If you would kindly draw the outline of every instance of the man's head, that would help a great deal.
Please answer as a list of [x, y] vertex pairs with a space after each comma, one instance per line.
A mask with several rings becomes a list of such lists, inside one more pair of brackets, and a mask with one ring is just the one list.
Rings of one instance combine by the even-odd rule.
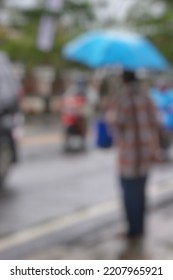
[[122, 76], [123, 80], [124, 83], [128, 83], [135, 82], [137, 79], [134, 72], [130, 71], [124, 71]]

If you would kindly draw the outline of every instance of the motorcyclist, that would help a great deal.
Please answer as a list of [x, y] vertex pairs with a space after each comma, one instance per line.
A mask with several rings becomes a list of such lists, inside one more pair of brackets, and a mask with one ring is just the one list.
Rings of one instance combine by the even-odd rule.
[[77, 137], [81, 139], [83, 143], [82, 142], [82, 146], [84, 146], [85, 139], [86, 139], [87, 123], [85, 112], [86, 100], [84, 88], [84, 85], [79, 81], [80, 82], [76, 82], [76, 84], [72, 85], [64, 95], [62, 103], [62, 117], [61, 119], [64, 130], [66, 148], [68, 148], [69, 142], [72, 137]]

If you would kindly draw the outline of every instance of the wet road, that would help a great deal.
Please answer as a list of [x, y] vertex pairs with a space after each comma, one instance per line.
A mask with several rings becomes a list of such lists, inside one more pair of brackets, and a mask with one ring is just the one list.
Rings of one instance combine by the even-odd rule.
[[115, 194], [114, 181], [114, 170], [113, 163], [114, 159], [111, 152], [105, 152], [90, 151], [86, 153], [77, 155], [63, 155], [59, 147], [51, 145], [52, 146], [32, 147], [25, 147], [22, 152], [23, 156], [19, 165], [12, 170], [5, 187], [0, 196], [0, 211], [1, 219], [0, 236], [24, 229], [47, 220], [64, 216], [74, 211], [78, 211], [85, 208], [114, 199]]
[[[47, 244], [58, 241], [60, 245], [64, 243], [73, 232], [77, 237], [80, 232], [89, 228], [99, 227], [99, 221], [103, 222], [106, 216], [105, 224], [110, 222], [112, 218], [119, 217], [122, 212], [119, 196], [120, 196], [117, 172], [115, 164], [116, 154], [116, 150], [97, 150], [90, 146], [89, 150], [85, 153], [68, 155], [63, 154], [61, 150], [61, 141], [58, 135], [48, 137], [47, 141], [43, 140], [29, 141], [24, 143], [21, 148], [21, 162], [12, 171], [7, 181], [4, 189], [0, 193], [0, 257], [6, 256], [1, 254], [4, 250], [8, 250], [12, 247], [23, 244], [25, 253], [30, 246], [30, 253], [32, 256], [32, 249], [36, 246], [43, 246], [47, 241]], [[155, 169], [150, 179], [148, 195], [151, 200], [152, 204], [165, 197], [173, 196], [173, 183], [172, 165], [164, 165]], [[11, 258], [17, 256], [24, 256], [15, 251], [11, 253]], [[32, 245], [25, 245], [32, 241]], [[57, 232], [60, 232], [59, 237], [57, 237]], [[71, 231], [65, 230], [71, 228]]]

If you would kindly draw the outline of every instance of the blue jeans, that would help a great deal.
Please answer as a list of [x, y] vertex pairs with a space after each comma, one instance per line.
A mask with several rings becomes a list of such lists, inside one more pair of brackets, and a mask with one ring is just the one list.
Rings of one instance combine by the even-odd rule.
[[141, 177], [130, 179], [122, 177], [120, 179], [123, 192], [123, 196], [124, 202], [125, 211], [129, 228], [128, 231], [128, 236], [131, 237], [139, 236], [143, 234], [144, 232], [144, 224], [145, 204], [145, 188], [146, 184], [147, 176], [143, 176], [145, 177]]

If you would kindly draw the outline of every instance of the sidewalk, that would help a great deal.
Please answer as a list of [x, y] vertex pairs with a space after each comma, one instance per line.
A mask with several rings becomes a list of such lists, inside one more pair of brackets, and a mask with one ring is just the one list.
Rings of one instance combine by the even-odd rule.
[[28, 117], [25, 121], [24, 129], [25, 131], [25, 136], [28, 137], [35, 137], [45, 135], [47, 135], [51, 133], [56, 133], [59, 127], [59, 121], [57, 117], [55, 116], [48, 116], [44, 115], [46, 116], [38, 117], [39, 118], [32, 116]]

